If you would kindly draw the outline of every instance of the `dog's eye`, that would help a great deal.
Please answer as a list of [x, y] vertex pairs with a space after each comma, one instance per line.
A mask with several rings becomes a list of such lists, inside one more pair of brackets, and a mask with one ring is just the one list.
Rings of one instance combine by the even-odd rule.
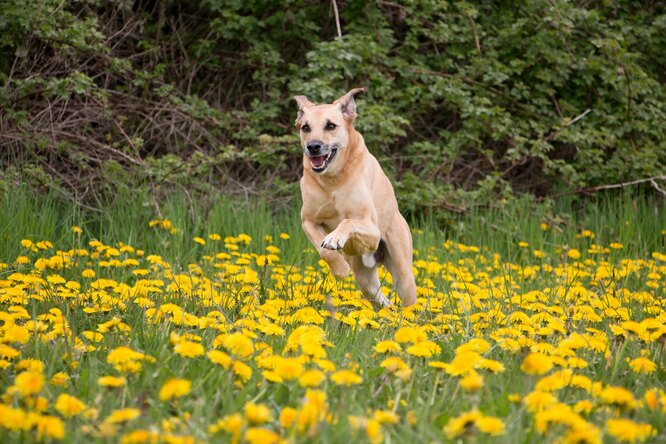
[[325, 127], [325, 130], [330, 131], [335, 130], [333, 129], [337, 128], [337, 125], [331, 122], [328, 122]]
[[310, 132], [310, 128], [308, 124], [306, 124], [301, 127], [301, 130], [306, 133]]

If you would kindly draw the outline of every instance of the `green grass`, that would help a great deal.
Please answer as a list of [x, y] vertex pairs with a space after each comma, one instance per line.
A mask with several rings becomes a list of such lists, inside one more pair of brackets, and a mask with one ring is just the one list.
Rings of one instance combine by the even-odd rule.
[[[243, 232], [257, 239], [267, 234], [277, 236], [281, 233], [291, 233], [292, 249], [283, 253], [288, 261], [303, 259], [302, 250], [311, 247], [300, 229], [300, 198], [295, 196], [292, 204], [275, 213], [266, 203], [226, 197], [220, 194], [205, 199], [205, 205], [181, 192], [168, 197], [158, 206], [150, 196], [141, 193], [136, 196], [118, 197], [101, 213], [90, 211], [52, 194], [36, 194], [31, 190], [20, 188], [0, 197], [0, 255], [10, 258], [21, 250], [16, 238], [48, 239], [54, 242], [69, 238], [72, 225], [82, 226], [89, 239], [103, 239], [108, 243], [120, 241], [162, 254], [181, 265], [198, 258], [191, 242], [192, 237], [213, 233], [231, 237]], [[449, 215], [443, 224], [438, 225], [433, 218], [410, 220], [411, 227], [423, 231], [414, 238], [415, 248], [422, 250], [447, 240], [481, 246], [510, 258], [520, 253], [519, 241], [528, 242], [532, 248], [544, 249], [554, 245], [575, 244], [582, 228], [595, 232], [595, 243], [621, 242], [629, 253], [640, 255], [663, 249], [666, 238], [661, 234], [666, 218], [663, 200], [625, 192], [602, 194], [585, 199], [566, 199], [539, 205], [525, 200], [494, 208], [475, 208], [465, 215]], [[158, 232], [148, 229], [148, 221], [165, 217], [179, 227], [180, 235], [165, 242]], [[550, 229], [544, 234], [540, 228], [540, 223], [548, 223]]]
[[[0, 313], [23, 307], [31, 319], [42, 322], [46, 332], [54, 332], [53, 322], [44, 317], [53, 308], [61, 311], [72, 334], [45, 339], [32, 331], [26, 344], [6, 339], [7, 316], [0, 327], [0, 339], [22, 353], [0, 375], [3, 403], [29, 410], [28, 399], [6, 394], [22, 370], [15, 367], [21, 358], [41, 359], [47, 379], [57, 372], [66, 372], [72, 380], [66, 389], [48, 385], [40, 392], [49, 402], [46, 413], [58, 416], [53, 406], [60, 393], [70, 393], [98, 411], [96, 415], [65, 420], [67, 442], [103, 441], [104, 419], [118, 407], [139, 408], [140, 418], [115, 428], [111, 443], [134, 430], [156, 428], [166, 433], [162, 421], [177, 416], [182, 423], [172, 433], [210, 441], [229, 440], [230, 435], [210, 435], [207, 428], [226, 415], [241, 412], [249, 400], [268, 405], [275, 419], [267, 427], [287, 437], [293, 432], [278, 427], [277, 416], [284, 407], [302, 408], [304, 390], [296, 381], [274, 384], [264, 380], [255, 355], [246, 360], [254, 370], [249, 382], [236, 385], [233, 373], [211, 363], [205, 356], [188, 359], [174, 353], [171, 334], [197, 334], [207, 351], [213, 349], [216, 336], [226, 331], [246, 331], [280, 356], [287, 338], [302, 323], [289, 318], [306, 306], [323, 312], [325, 296], [339, 304], [337, 321], [324, 316], [321, 326], [332, 346], [326, 348], [327, 357], [338, 369], [349, 368], [363, 376], [362, 384], [347, 388], [335, 385], [329, 375], [322, 386], [335, 424], [322, 424], [319, 434], [299, 434], [296, 440], [334, 443], [361, 439], [347, 421], [347, 415], [370, 416], [373, 410], [394, 408], [401, 418], [399, 424], [381, 426], [387, 442], [445, 442], [442, 429], [451, 419], [474, 408], [505, 421], [506, 434], [495, 439], [480, 433], [470, 440], [508, 442], [551, 442], [567, 428], [551, 428], [545, 436], [535, 430], [534, 415], [522, 404], [509, 402], [508, 394], [528, 395], [542, 376], [526, 374], [519, 368], [530, 348], [539, 343], [555, 347], [572, 336], [598, 332], [608, 339], [603, 352], [583, 346], [572, 350], [589, 365], [574, 371], [606, 386], [623, 386], [640, 399], [649, 389], [664, 389], [664, 366], [646, 375], [633, 374], [626, 361], [644, 353], [657, 364], [664, 361], [663, 343], [616, 336], [612, 330], [624, 320], [617, 311], [625, 308], [628, 318], [639, 323], [650, 318], [665, 320], [664, 265], [650, 258], [653, 252], [666, 252], [663, 203], [632, 193], [602, 195], [584, 200], [565, 200], [538, 206], [525, 202], [493, 209], [477, 209], [464, 216], [451, 217], [443, 227], [430, 220], [412, 221], [418, 273], [417, 281], [422, 295], [415, 310], [371, 312], [359, 299], [353, 279], [335, 285], [301, 231], [298, 198], [290, 209], [274, 213], [265, 203], [235, 201], [216, 196], [192, 200], [182, 193], [171, 196], [157, 206], [148, 195], [116, 200], [101, 213], [91, 212], [49, 195], [36, 197], [28, 190], [18, 188], [0, 199], [0, 264]], [[460, 389], [457, 378], [427, 365], [430, 361], [452, 362], [458, 347], [477, 337], [483, 338], [492, 346], [483, 356], [503, 363], [506, 372], [495, 374], [483, 372], [484, 386], [476, 393]], [[393, 338], [399, 326], [418, 325], [441, 350], [428, 360], [401, 352], [413, 374], [402, 382], [379, 365], [384, 358], [373, 350], [378, 341]], [[595, 401], [595, 411], [585, 417], [608, 443], [614, 441], [605, 429], [605, 421], [615, 415], [651, 425], [655, 429], [654, 442], [664, 438], [666, 424], [660, 411], [642, 406], [616, 412], [593, 395], [569, 387], [556, 392], [559, 400], [570, 405], [585, 398]], [[137, 373], [129, 375], [127, 387], [109, 390], [97, 385], [99, 376], [120, 374], [106, 359], [109, 351], [125, 345], [155, 358]], [[21, 287], [15, 273], [27, 275], [37, 268], [38, 259], [63, 255], [55, 250], [86, 249], [90, 255], [75, 257], [71, 268], [45, 268], [39, 276], [61, 276], [82, 286], [68, 298], [64, 283], [53, 282]], [[220, 329], [165, 320], [153, 323], [135, 298], [143, 295], [158, 307], [172, 303], [201, 320], [216, 310], [226, 322]], [[88, 245], [93, 239], [118, 249], [121, 243], [146, 251], [144, 256], [121, 252], [120, 259], [136, 258], [140, 266], [108, 267], [104, 251]], [[161, 401], [157, 395], [167, 378], [184, 378], [193, 382], [191, 394], [177, 401]], [[514, 351], [502, 348], [496, 334], [511, 325], [533, 344]], [[243, 232], [254, 239], [236, 255], [222, 242], [207, 238], [211, 234], [236, 237]], [[84, 337], [114, 318], [130, 327], [129, 333], [113, 328], [96, 344]], [[280, 248], [279, 264], [268, 268], [255, 265], [251, 254], [265, 254], [268, 245]], [[175, 273], [199, 279], [192, 289], [167, 289]], [[102, 291], [80, 273], [85, 269], [94, 269], [97, 278], [113, 279], [116, 285]], [[19, 243], [23, 239], [52, 241], [55, 249], [29, 252]], [[8, 432], [0, 419], [0, 439], [34, 441], [35, 432]], [[241, 280], [249, 272], [235, 270], [246, 257], [257, 276], [249, 284]], [[156, 219], [169, 219], [178, 230], [175, 234], [147, 224]], [[613, 242], [624, 245], [597, 256], [586, 251], [593, 243], [608, 247]], [[285, 335], [266, 335], [255, 324], [263, 322], [283, 328]], [[560, 323], [563, 331], [539, 335], [532, 329], [548, 326], [551, 320]], [[619, 273], [612, 279], [595, 278], [604, 262]], [[159, 255], [169, 267], [148, 264], [147, 255]], [[378, 329], [353, 325], [355, 319], [377, 322]], [[600, 320], [579, 317], [590, 306]], [[568, 248], [583, 254], [579, 262], [567, 257]], [[456, 243], [479, 247], [478, 253], [461, 250]], [[144, 278], [131, 273], [138, 267], [149, 271]], [[20, 288], [21, 298], [12, 297], [6, 289]], [[417, 419], [415, 425], [405, 422], [410, 410]], [[84, 229], [80, 237], [71, 232], [73, 224]], [[522, 312], [530, 319], [526, 324], [515, 320]], [[221, 299], [208, 298], [209, 290], [220, 293]], [[23, 254], [30, 262], [22, 265], [15, 260]], [[206, 239], [206, 246], [193, 241], [195, 235]], [[219, 252], [229, 253], [229, 259], [214, 259]], [[543, 250], [545, 257], [536, 259], [533, 250]], [[594, 239], [582, 236], [583, 230], [594, 232]], [[627, 260], [637, 269], [627, 272]], [[83, 352], [82, 344], [97, 347]], [[281, 286], [280, 274], [290, 278]]]

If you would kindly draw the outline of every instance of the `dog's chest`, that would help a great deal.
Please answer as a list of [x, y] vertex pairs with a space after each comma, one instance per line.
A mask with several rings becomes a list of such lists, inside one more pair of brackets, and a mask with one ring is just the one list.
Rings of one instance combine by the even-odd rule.
[[329, 223], [341, 218], [340, 210], [341, 204], [340, 197], [338, 192], [332, 192], [318, 196], [315, 217], [319, 222], [324, 223], [324, 222]]
[[353, 219], [358, 218], [364, 212], [363, 208], [367, 205], [367, 201], [360, 199], [358, 195], [348, 190], [338, 190], [318, 196], [316, 208], [315, 220], [332, 230], [344, 219], [352, 218]]

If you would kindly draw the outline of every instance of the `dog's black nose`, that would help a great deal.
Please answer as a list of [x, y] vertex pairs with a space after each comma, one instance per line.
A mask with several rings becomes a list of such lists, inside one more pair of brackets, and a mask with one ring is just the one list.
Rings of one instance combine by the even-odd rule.
[[322, 145], [323, 145], [321, 141], [311, 141], [306, 145], [306, 149], [309, 154], [311, 154], [315, 155], [320, 153], [321, 151]]

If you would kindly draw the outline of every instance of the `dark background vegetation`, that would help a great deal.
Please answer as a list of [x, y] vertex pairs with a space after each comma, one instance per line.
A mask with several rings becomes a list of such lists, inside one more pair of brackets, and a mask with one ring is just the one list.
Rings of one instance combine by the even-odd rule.
[[573, 192], [584, 188], [658, 177], [644, 182], [646, 192], [658, 194], [666, 169], [666, 7], [664, 1], [560, 1], [556, 0], [494, 1], [337, 1], [342, 38], [338, 38], [332, 1], [178, 0], [0, 0], [0, 190], [23, 184], [53, 190], [90, 208], [101, 208], [114, 197], [142, 190], [157, 199], [175, 188], [204, 195], [215, 189], [231, 194], [260, 195], [272, 202], [294, 203], [302, 158], [293, 124], [296, 109], [289, 97], [303, 93], [314, 101], [328, 101], [359, 85], [370, 91], [359, 99], [358, 128], [364, 133], [367, 144], [395, 182], [403, 209], [414, 214], [427, 208], [461, 210], [524, 195], [541, 197]]

